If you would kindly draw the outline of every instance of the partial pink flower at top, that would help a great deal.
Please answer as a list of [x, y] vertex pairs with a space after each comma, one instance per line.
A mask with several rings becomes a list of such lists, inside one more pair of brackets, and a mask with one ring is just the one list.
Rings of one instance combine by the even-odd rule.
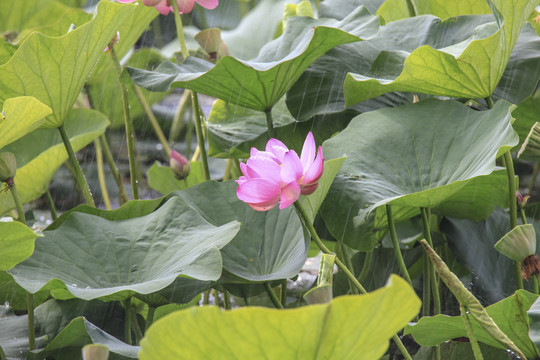
[[240, 185], [237, 189], [237, 195], [239, 199], [247, 203], [254, 209], [258, 211], [268, 211], [280, 203], [280, 210], [293, 204], [301, 195], [309, 195], [315, 191], [324, 168], [324, 161], [321, 145], [317, 149], [312, 132], [309, 132], [304, 143], [300, 158], [294, 150], [290, 150], [280, 141], [276, 139], [271, 139], [267, 142], [265, 151], [260, 151], [254, 148], [251, 149], [251, 155], [247, 162], [239, 164], [243, 175], [236, 182]]
[[[208, 9], [215, 9], [218, 5], [218, 0], [176, 0], [179, 8], [179, 13], [188, 13], [192, 11], [195, 2], [204, 7]], [[170, 4], [170, 0], [142, 0], [143, 4], [147, 6], [152, 6], [156, 8], [161, 14], [166, 15], [173, 11], [173, 8]], [[131, 3], [138, 0], [116, 0], [122, 3]]]

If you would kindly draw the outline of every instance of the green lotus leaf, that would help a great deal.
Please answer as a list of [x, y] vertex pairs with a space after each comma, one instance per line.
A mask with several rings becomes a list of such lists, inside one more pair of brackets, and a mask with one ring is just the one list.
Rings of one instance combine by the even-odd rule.
[[[22, 202], [26, 203], [39, 197], [45, 192], [50, 181], [58, 169], [68, 158], [67, 152], [57, 129], [38, 129], [5, 147], [1, 150], [12, 152], [16, 155], [18, 169], [14, 179]], [[86, 109], [74, 109], [69, 113], [64, 125], [75, 151], [80, 150], [94, 139], [104, 133], [109, 121], [99, 112]], [[16, 207], [15, 206], [11, 194], [0, 193], [0, 215]]]
[[[413, 10], [415, 15], [432, 14], [442, 19], [446, 19], [450, 17], [465, 15], [471, 15], [488, 14], [492, 12], [486, 0], [464, 0], [457, 2], [438, 0], [412, 0], [408, 2], [404, 0], [386, 0], [381, 6], [377, 12], [378, 15], [382, 16], [387, 23], [393, 21], [399, 20], [413, 16], [410, 11]], [[412, 4], [409, 7], [408, 3]]]
[[[14, 281], [11, 275], [10, 275], [5, 271], [0, 271], [0, 303], [9, 305], [9, 307], [16, 311], [27, 311], [27, 292]], [[49, 296], [49, 292], [45, 290], [34, 294], [34, 306], [37, 306], [45, 301]]]
[[536, 233], [532, 224], [524, 224], [517, 226], [511, 230], [497, 242], [494, 246], [497, 251], [519, 263], [520, 263], [529, 256], [536, 254]]
[[[230, 158], [249, 158], [251, 146], [263, 150], [268, 139], [266, 115], [258, 111], [231, 104], [218, 99], [214, 104], [210, 113], [207, 124], [209, 147], [209, 155], [213, 157]], [[357, 113], [350, 111], [313, 118], [307, 121], [296, 122], [285, 105], [284, 98], [272, 108], [275, 136], [293, 149], [300, 153], [307, 134], [311, 130], [314, 134], [316, 143], [319, 144], [345, 128], [348, 123]]]
[[28, 360], [39, 360], [51, 357], [57, 360], [67, 360], [82, 359], [81, 351], [82, 347], [88, 344], [102, 344], [108, 347], [112, 359], [137, 359], [137, 354], [140, 348], [136, 346], [129, 345], [108, 334], [87, 320], [83, 317], [79, 317], [74, 319], [53, 339], [43, 348], [29, 353]]
[[205, 307], [193, 308], [174, 313], [156, 322], [147, 332], [141, 343], [141, 350], [139, 354], [141, 360], [166, 359], [206, 359], [216, 357], [226, 358], [317, 359], [337, 358], [342, 359], [379, 359], [387, 349], [390, 337], [416, 315], [420, 307], [420, 302], [413, 290], [404, 280], [394, 275], [390, 279], [385, 287], [366, 295], [341, 297], [333, 300], [328, 304], [308, 306], [292, 310], [280, 310], [251, 307], [245, 307], [234, 311], [224, 312], [214, 307]]
[[[374, 37], [365, 41], [342, 45], [332, 49], [315, 61], [302, 75], [287, 93], [287, 105], [295, 118], [301, 121], [308, 119], [317, 114], [324, 114], [340, 112], [346, 108], [343, 84], [348, 73], [356, 73], [365, 74], [370, 72], [373, 67], [379, 66], [388, 71], [395, 68], [395, 76], [399, 75], [404, 59], [403, 53], [409, 53], [421, 46], [428, 45], [438, 49], [450, 46], [465, 41], [472, 35], [475, 28], [493, 21], [493, 16], [464, 16], [443, 21], [433, 16], [420, 16], [382, 26], [378, 34]], [[365, 112], [385, 107], [397, 106], [412, 102], [414, 95], [395, 92], [391, 92], [349, 107], [358, 112]], [[410, 34], [403, 38], [403, 33]]]
[[0, 271], [4, 271], [9, 269], [31, 256], [34, 250], [34, 242], [36, 238], [41, 236], [33, 231], [24, 224], [17, 222], [0, 222]]
[[[39, 7], [34, 3], [26, 1], [3, 1], [0, 5], [0, 33], [15, 31], [20, 33], [21, 31], [51, 25], [59, 21], [62, 16], [69, 12], [74, 10], [56, 0], [40, 0]], [[64, 29], [64, 33], [68, 31], [69, 25]]]
[[257, 57], [250, 61], [242, 61], [226, 55], [215, 65], [193, 57], [188, 57], [182, 66], [169, 62], [165, 62], [153, 71], [129, 68], [132, 78], [140, 86], [155, 91], [165, 91], [171, 87], [180, 87], [213, 96], [228, 102], [255, 110], [264, 111], [271, 109], [310, 64], [327, 51], [335, 46], [361, 40], [358, 36], [369, 37], [376, 33], [379, 24], [378, 18], [373, 16], [364, 8], [360, 8], [342, 21], [331, 19], [313, 19], [305, 17], [294, 17], [288, 23], [286, 31], [282, 36], [263, 47]]
[[53, 114], [47, 117], [43, 127], [57, 127], [63, 124], [66, 117], [84, 84], [88, 76], [95, 66], [104, 49], [115, 34], [121, 24], [134, 13], [137, 5], [126, 5], [105, 1], [100, 1], [97, 10], [97, 14], [92, 20], [61, 37], [50, 37], [36, 32], [31, 34], [20, 46], [8, 62], [0, 66], [0, 103], [4, 103], [6, 99], [24, 95], [33, 96], [48, 106], [53, 110]]
[[[535, 358], [540, 356], [539, 352], [528, 336], [529, 332], [527, 312], [539, 296], [523, 290], [518, 290], [515, 294], [497, 303], [487, 307], [486, 310], [489, 315], [499, 327], [516, 345], [528, 358]], [[405, 329], [405, 334], [412, 334], [415, 340], [420, 344], [426, 346], [433, 346], [448, 340], [461, 337], [467, 337], [467, 333], [461, 316], [454, 316], [439, 315], [432, 317], [422, 317], [416, 325], [408, 325]], [[507, 349], [485, 331], [477, 321], [471, 318], [472, 328], [475, 335], [478, 341], [494, 347], [506, 350]]]
[[5, 38], [4, 37], [0, 35], [0, 65], [3, 64], [8, 61], [15, 52], [17, 48], [17, 47], [7, 42]]
[[181, 274], [202, 280], [216, 280], [220, 277], [222, 269], [220, 249], [233, 239], [241, 226], [237, 221], [231, 221], [217, 228], [209, 223], [185, 201], [174, 196], [152, 214], [136, 218], [120, 221], [109, 221], [97, 216], [81, 213], [73, 212], [57, 230], [45, 231], [43, 241], [37, 241], [34, 253], [29, 259], [10, 270], [16, 282], [28, 291], [34, 293], [52, 281], [51, 287], [57, 287], [58, 280], [64, 283], [68, 291], [76, 297], [88, 300], [97, 298], [116, 299], [126, 299], [134, 293], [148, 294], [164, 288], [170, 284]]
[[44, 122], [44, 117], [52, 113], [51, 109], [33, 97], [23, 96], [5, 100], [3, 111], [5, 117], [2, 121], [0, 114], [0, 132], [2, 136], [0, 139], [0, 148], [1, 148], [31, 132], [40, 126]]
[[300, 220], [292, 206], [281, 211], [278, 207], [266, 212], [258, 212], [252, 209], [245, 203], [239, 200], [236, 195], [237, 184], [233, 181], [221, 183], [210, 181], [189, 188], [183, 191], [171, 194], [181, 197], [204, 216], [208, 221], [217, 226], [236, 220], [243, 224], [240, 230], [234, 239], [222, 249], [223, 263], [223, 269], [243, 279], [254, 281], [266, 281], [284, 279], [297, 275], [305, 262], [309, 248], [309, 238], [304, 235]]
[[[430, 46], [422, 46], [407, 54], [401, 54], [401, 60], [395, 57], [392, 59], [382, 58], [372, 66], [368, 73], [347, 75], [344, 85], [345, 98], [348, 106], [391, 91], [407, 91], [446, 96], [470, 98], [485, 98], [491, 96], [501, 78], [521, 30], [535, 6], [534, 2], [523, 0], [490, 0], [498, 23], [478, 28], [475, 34], [467, 41], [440, 49], [436, 49]], [[393, 60], [392, 66], [388, 60]]]
[[[500, 177], [495, 178], [491, 174], [495, 169], [495, 158], [516, 144], [518, 139], [510, 124], [510, 104], [500, 100], [492, 110], [485, 112], [474, 111], [457, 102], [429, 99], [422, 102], [397, 108], [383, 109], [363, 114], [355, 118], [344, 131], [323, 143], [325, 158], [348, 157], [333, 185], [322, 208], [322, 214], [331, 233], [354, 248], [369, 251], [375, 245], [369, 235], [383, 225], [378, 221], [386, 216], [383, 204], [392, 204], [395, 209], [396, 221], [402, 221], [417, 214], [417, 207], [439, 207], [438, 212], [444, 214], [444, 206], [447, 201], [456, 203], [448, 209], [452, 214], [468, 212], [478, 216], [490, 214], [484, 209], [494, 210], [492, 195], [502, 191]], [[463, 189], [469, 194], [475, 191], [467, 187], [474, 184], [488, 200], [485, 204], [467, 202], [459, 192]], [[491, 190], [481, 189], [491, 185]], [[462, 204], [459, 209], [455, 204]]]
[[44, 13], [38, 17], [33, 19], [32, 23], [25, 24], [26, 29], [23, 30], [17, 37], [15, 41], [20, 43], [33, 32], [36, 31], [44, 35], [51, 36], [62, 36], [66, 34], [71, 27], [78, 27], [91, 20], [92, 19], [92, 15], [80, 9], [65, 8], [61, 16], [53, 23], [49, 23], [50, 19], [47, 18], [48, 14]]

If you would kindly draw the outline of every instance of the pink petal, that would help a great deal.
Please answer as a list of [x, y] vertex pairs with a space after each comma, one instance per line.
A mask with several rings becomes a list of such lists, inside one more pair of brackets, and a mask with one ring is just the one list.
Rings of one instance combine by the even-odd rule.
[[315, 142], [314, 137], [311, 131], [310, 131], [307, 136], [303, 145], [300, 159], [303, 167], [306, 172], [308, 171], [312, 164], [314, 160], [316, 151], [316, 146]]
[[155, 6], [159, 4], [159, 3], [163, 1], [161, 0], [142, 0], [143, 4], [147, 6]]
[[299, 198], [300, 194], [300, 187], [298, 183], [296, 182], [292, 182], [286, 186], [281, 189], [281, 194], [280, 209], [284, 209], [292, 204]]
[[236, 181], [238, 185], [241, 185], [248, 180], [245, 176], [240, 176], [238, 180], [234, 180]]
[[157, 10], [163, 15], [168, 15], [171, 11], [172, 13], [173, 9], [172, 6], [168, 6], [166, 0], [161, 1], [159, 4], [154, 6], [156, 10]]
[[322, 175], [324, 168], [324, 160], [322, 152], [322, 148], [323, 147], [319, 146], [317, 156], [308, 171], [305, 175], [302, 183], [307, 185], [314, 183], [318, 181]]
[[281, 170], [281, 177], [284, 183], [286, 184], [299, 181], [303, 175], [303, 170], [302, 165], [298, 156], [294, 150], [291, 150], [284, 154]]
[[242, 174], [246, 177], [250, 176], [248, 174], [247, 164], [242, 162], [240, 163], [240, 167]]
[[249, 158], [246, 165], [245, 169], [247, 173], [244, 174], [249, 178], [261, 178], [269, 180], [277, 184], [281, 184], [281, 167], [270, 157], [262, 155], [259, 152], [259, 155]]
[[177, 2], [179, 10], [180, 13], [185, 14], [191, 12], [193, 8], [195, 0], [177, 0]]
[[218, 5], [218, 0], [194, 0], [198, 3], [205, 8], [210, 9], [215, 9]]
[[283, 161], [283, 157], [288, 150], [289, 152], [289, 149], [280, 141], [276, 139], [272, 138], [267, 142], [265, 151], [272, 153], [281, 163]]
[[255, 204], [249, 203], [248, 205], [252, 208], [257, 211], [267, 211], [275, 207], [278, 204], [275, 202], [267, 202], [269, 203], [265, 203]]
[[131, 3], [137, 0], [117, 0], [118, 2], [123, 3]]
[[281, 186], [265, 179], [252, 179], [246, 181], [240, 185], [237, 189], [237, 195], [239, 199], [245, 202], [250, 203], [256, 204], [265, 203], [279, 202]]
[[316, 183], [307, 185], [302, 185], [300, 186], [302, 195], [309, 195], [313, 193], [317, 189], [318, 185], [317, 181]]

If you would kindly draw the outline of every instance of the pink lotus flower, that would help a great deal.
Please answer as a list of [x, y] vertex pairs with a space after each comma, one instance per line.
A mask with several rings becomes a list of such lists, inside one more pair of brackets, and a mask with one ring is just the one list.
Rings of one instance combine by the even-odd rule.
[[318, 181], [322, 175], [324, 163], [321, 145], [317, 151], [313, 135], [310, 131], [304, 143], [300, 158], [294, 150], [290, 150], [280, 141], [276, 139], [271, 139], [267, 142], [265, 151], [260, 151], [254, 148], [251, 149], [251, 155], [247, 162], [240, 164], [243, 175], [236, 182], [240, 185], [237, 189], [237, 195], [239, 199], [247, 203], [254, 209], [258, 211], [268, 211], [280, 203], [280, 210], [293, 204], [301, 195], [308, 195], [314, 192], [318, 185]]
[[[218, 5], [218, 0], [176, 0], [179, 8], [179, 13], [188, 13], [192, 11], [195, 2], [207, 9], [215, 9]], [[142, 0], [143, 4], [147, 6], [152, 6], [156, 8], [162, 15], [166, 15], [173, 11], [173, 7], [170, 4], [170, 0]], [[131, 3], [137, 0], [117, 0], [118, 2], [125, 3]]]
[[172, 170], [176, 178], [180, 180], [185, 179], [189, 175], [190, 169], [190, 165], [188, 160], [182, 155], [175, 150], [171, 150], [170, 159], [169, 163]]

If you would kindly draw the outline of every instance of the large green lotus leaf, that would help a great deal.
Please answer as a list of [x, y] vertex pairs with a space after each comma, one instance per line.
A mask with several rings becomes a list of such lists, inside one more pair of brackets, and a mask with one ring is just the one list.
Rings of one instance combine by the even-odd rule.
[[33, 231], [24, 224], [17, 222], [0, 222], [0, 271], [4, 271], [9, 269], [31, 256], [34, 250], [34, 242], [37, 237], [41, 236]]
[[[264, 149], [268, 138], [266, 116], [258, 111], [231, 104], [218, 99], [214, 104], [210, 113], [207, 124], [209, 147], [209, 155], [213, 157], [231, 158], [248, 158], [252, 147]], [[357, 113], [350, 111], [313, 118], [307, 121], [296, 122], [289, 112], [282, 98], [272, 109], [275, 137], [300, 153], [307, 134], [310, 130], [314, 133], [315, 139], [318, 144], [344, 129], [348, 123]]]
[[[444, 354], [444, 360], [455, 360], [474, 359], [474, 356], [470, 342], [453, 341], [449, 341], [444, 343], [440, 344], [440, 354]], [[484, 359], [495, 360], [506, 360], [510, 359], [509, 354], [505, 350], [493, 348], [493, 347], [479, 343], [479, 346]], [[436, 350], [437, 351], [435, 347], [421, 347], [416, 354], [412, 356], [413, 360], [437, 360]]]
[[[368, 73], [373, 66], [386, 63], [386, 68], [397, 67], [395, 76], [399, 75], [404, 58], [403, 53], [409, 53], [423, 45], [428, 45], [434, 48], [443, 48], [467, 40], [478, 26], [493, 21], [493, 16], [489, 16], [464, 16], [443, 21], [433, 16], [420, 16], [398, 22], [391, 23], [381, 27], [379, 32], [374, 38], [359, 42], [339, 46], [329, 51], [314, 62], [302, 75], [287, 93], [287, 105], [295, 118], [301, 121], [309, 118], [314, 115], [341, 112], [345, 107], [345, 101], [343, 83], [348, 73]], [[365, 112], [384, 107], [392, 107], [412, 102], [414, 95], [396, 92], [391, 92], [351, 106], [356, 112]], [[403, 37], [404, 33], [422, 35]]]
[[380, 6], [384, 3], [384, 0], [326, 0], [323, 2], [321, 2], [318, 13], [319, 17], [333, 18], [341, 20], [346, 17], [357, 8], [360, 6], [366, 6], [371, 13], [375, 13]]
[[[456, 1], [434, 0], [411, 0], [410, 2], [414, 10], [416, 16], [427, 14], [432, 14], [442, 19], [446, 19], [450, 17], [465, 15], [471, 15], [488, 14], [492, 12], [486, 0], [464, 0]], [[377, 12], [377, 14], [383, 17], [386, 22], [394, 21], [410, 17], [411, 13], [406, 0], [387, 0], [381, 6]]]
[[[528, 336], [529, 330], [527, 312], [539, 296], [523, 290], [518, 290], [515, 294], [497, 303], [487, 307], [486, 310], [490, 316], [499, 327], [516, 345], [529, 358], [536, 358], [540, 356], [534, 345]], [[412, 334], [415, 340], [420, 344], [426, 346], [433, 346], [452, 339], [462, 337], [467, 337], [467, 333], [461, 316], [456, 316], [439, 315], [432, 317], [422, 317], [416, 325], [408, 325], [405, 329], [405, 334]], [[485, 331], [477, 321], [471, 318], [472, 328], [475, 335], [478, 341], [488, 345], [506, 350], [506, 348]]]
[[51, 109], [33, 97], [23, 96], [6, 100], [3, 108], [4, 120], [0, 114], [0, 132], [2, 136], [0, 139], [0, 148], [1, 148], [31, 132], [40, 126], [44, 122], [44, 117], [52, 113]]
[[187, 188], [201, 183], [206, 180], [203, 168], [202, 163], [198, 161], [194, 161], [190, 162], [190, 171], [188, 176], [182, 180], [177, 179], [169, 166], [161, 165], [156, 161], [150, 168], [147, 173], [148, 186], [164, 195], [169, 194], [174, 191], [183, 190]]
[[47, 117], [43, 127], [57, 127], [62, 125], [86, 80], [103, 51], [122, 23], [132, 15], [136, 9], [137, 5], [123, 5], [107, 1], [100, 1], [97, 10], [97, 14], [92, 20], [61, 37], [50, 37], [36, 32], [31, 34], [20, 46], [16, 52], [7, 63], [0, 65], [0, 104], [8, 98], [24, 95], [32, 96], [51, 107], [53, 114]]
[[136, 346], [129, 345], [108, 334], [87, 320], [83, 317], [78, 317], [70, 322], [54, 339], [43, 348], [29, 353], [28, 360], [39, 360], [51, 357], [57, 360], [82, 360], [81, 350], [84, 345], [91, 344], [101, 344], [107, 346], [111, 354], [109, 359], [137, 359], [137, 354], [140, 348]]
[[245, 307], [234, 311], [224, 312], [214, 307], [205, 307], [193, 308], [174, 313], [156, 322], [147, 332], [145, 337], [141, 342], [141, 351], [139, 355], [141, 360], [166, 359], [207, 359], [216, 357], [227, 358], [259, 359], [263, 358], [272, 359], [376, 359], [381, 357], [387, 349], [390, 337], [416, 315], [420, 306], [420, 302], [413, 290], [404, 280], [393, 275], [385, 287], [366, 295], [341, 297], [333, 300], [328, 304], [308, 306], [291, 310], [280, 310], [251, 307]]
[[98, 216], [110, 221], [118, 221], [141, 217], [142, 216], [148, 215], [157, 209], [163, 202], [164, 197], [156, 199], [148, 200], [135, 200], [129, 201], [117, 209], [111, 210], [106, 210], [97, 208], [84, 204], [78, 206], [70, 210], [65, 212], [61, 215], [50, 225], [45, 229], [48, 231], [55, 230], [65, 222], [71, 213], [77, 212], [94, 215]]
[[[26, 315], [20, 316], [15, 316], [10, 306], [0, 305], [0, 348], [9, 360], [21, 360], [25, 359], [28, 352], [28, 319]], [[43, 346], [46, 342], [46, 338], [38, 332], [36, 338], [36, 346]]]
[[66, 34], [71, 27], [78, 27], [91, 20], [92, 15], [82, 10], [78, 9], [66, 8], [61, 16], [54, 23], [50, 23], [46, 13], [42, 13], [40, 17], [32, 18], [33, 22], [25, 24], [26, 29], [21, 32], [17, 37], [16, 42], [20, 43], [33, 32], [37, 31], [42, 34], [49, 36], [62, 36]]
[[202, 280], [216, 280], [221, 276], [222, 264], [221, 255], [219, 250], [233, 239], [241, 226], [238, 222], [232, 221], [217, 227], [209, 223], [188, 203], [177, 197], [173, 197], [157, 210], [149, 215], [122, 221], [109, 221], [97, 216], [73, 212], [57, 230], [46, 231], [43, 241], [37, 241], [34, 253], [29, 259], [10, 270], [15, 280], [28, 291], [34, 293], [51, 282], [55, 288], [58, 280], [62, 281], [68, 290], [76, 297], [87, 300], [97, 298], [124, 299], [135, 293], [148, 294], [164, 288], [173, 282], [177, 276], [182, 275], [193, 277]]
[[331, 19], [313, 19], [306, 17], [295, 17], [291, 18], [283, 35], [262, 48], [258, 56], [250, 61], [241, 61], [229, 56], [224, 57], [215, 65], [193, 57], [188, 57], [183, 65], [179, 66], [170, 62], [163, 63], [154, 72], [130, 68], [131, 76], [138, 85], [154, 91], [164, 91], [172, 87], [181, 87], [216, 97], [228, 102], [261, 111], [269, 109], [280, 99], [310, 64], [327, 51], [335, 46], [360, 40], [359, 36], [363, 38], [373, 36], [378, 29], [378, 18], [373, 16], [364, 8], [360, 8], [342, 21]]
[[[14, 179], [22, 202], [27, 203], [40, 197], [46, 190], [49, 183], [58, 169], [68, 158], [67, 152], [57, 129], [38, 129], [0, 150], [15, 153], [18, 167], [16, 175]], [[108, 125], [108, 120], [99, 112], [87, 109], [74, 109], [69, 113], [64, 125], [75, 151], [79, 150], [103, 133]], [[16, 207], [15, 206], [11, 194], [0, 193], [0, 215]]]
[[[493, 193], [503, 190], [504, 178], [487, 176], [495, 170], [495, 158], [516, 144], [518, 139], [510, 124], [510, 103], [499, 101], [492, 110], [485, 112], [474, 111], [457, 102], [429, 99], [422, 102], [397, 108], [383, 109], [363, 114], [355, 118], [344, 131], [322, 144], [326, 158], [334, 158], [347, 155], [347, 159], [334, 183], [322, 208], [322, 213], [328, 227], [334, 236], [355, 248], [367, 251], [374, 246], [373, 239], [368, 235], [384, 226], [385, 211], [383, 205], [390, 204], [396, 207], [395, 214], [396, 221], [401, 221], [416, 215], [419, 207], [439, 207], [438, 211], [444, 215], [444, 203], [452, 214], [470, 212], [477, 218], [488, 215], [495, 205], [494, 201], [503, 197], [493, 197]], [[458, 193], [462, 190], [469, 194], [488, 185], [492, 193], [483, 190], [478, 194], [484, 194], [487, 200], [485, 204], [468, 202]]]
[[[0, 4], [0, 33], [13, 31], [20, 32], [25, 29], [29, 29], [44, 26], [50, 25], [58, 21], [66, 12], [70, 11], [70, 8], [58, 1], [54, 0], [40, 0], [39, 6], [32, 2], [26, 1], [2, 1]], [[64, 32], [68, 31], [67, 27]]]
[[[535, 6], [535, 2], [526, 0], [491, 0], [499, 26], [496, 32], [492, 34], [492, 26], [484, 27], [468, 41], [438, 50], [430, 46], [422, 46], [408, 54], [402, 54], [401, 60], [390, 64], [388, 59], [382, 59], [372, 67], [368, 73], [347, 75], [344, 85], [346, 103], [350, 105], [392, 91], [404, 91], [425, 93], [437, 95], [470, 98], [485, 98], [491, 96], [503, 73], [522, 27]], [[402, 59], [405, 55], [407, 57], [403, 63]]]
[[305, 262], [309, 248], [309, 238], [305, 237], [300, 220], [292, 206], [281, 211], [278, 207], [266, 212], [259, 212], [252, 209], [245, 203], [239, 200], [236, 195], [237, 184], [233, 181], [222, 183], [210, 181], [173, 194], [183, 198], [202, 214], [210, 222], [217, 226], [235, 220], [242, 222], [242, 227], [234, 239], [222, 249], [223, 261], [223, 269], [241, 278], [253, 281], [265, 281], [289, 278], [297, 275]]
[[[93, 78], [88, 81], [87, 88], [93, 108], [102, 112], [107, 115], [112, 124], [111, 128], [118, 128], [124, 126], [124, 112], [120, 86], [118, 80], [118, 75], [114, 67], [110, 56], [103, 56], [100, 61], [99, 71], [93, 74]], [[127, 63], [131, 66], [151, 68], [161, 63], [164, 59], [157, 51], [146, 48], [134, 52]], [[129, 81], [128, 88], [128, 101], [130, 105], [130, 115], [133, 120], [144, 115], [144, 109], [135, 93], [131, 88], [131, 81]], [[140, 89], [148, 103], [151, 105], [163, 99], [166, 95], [166, 93], [151, 92], [144, 89]], [[149, 9], [145, 6], [139, 7]], [[121, 41], [125, 41], [122, 36]]]

